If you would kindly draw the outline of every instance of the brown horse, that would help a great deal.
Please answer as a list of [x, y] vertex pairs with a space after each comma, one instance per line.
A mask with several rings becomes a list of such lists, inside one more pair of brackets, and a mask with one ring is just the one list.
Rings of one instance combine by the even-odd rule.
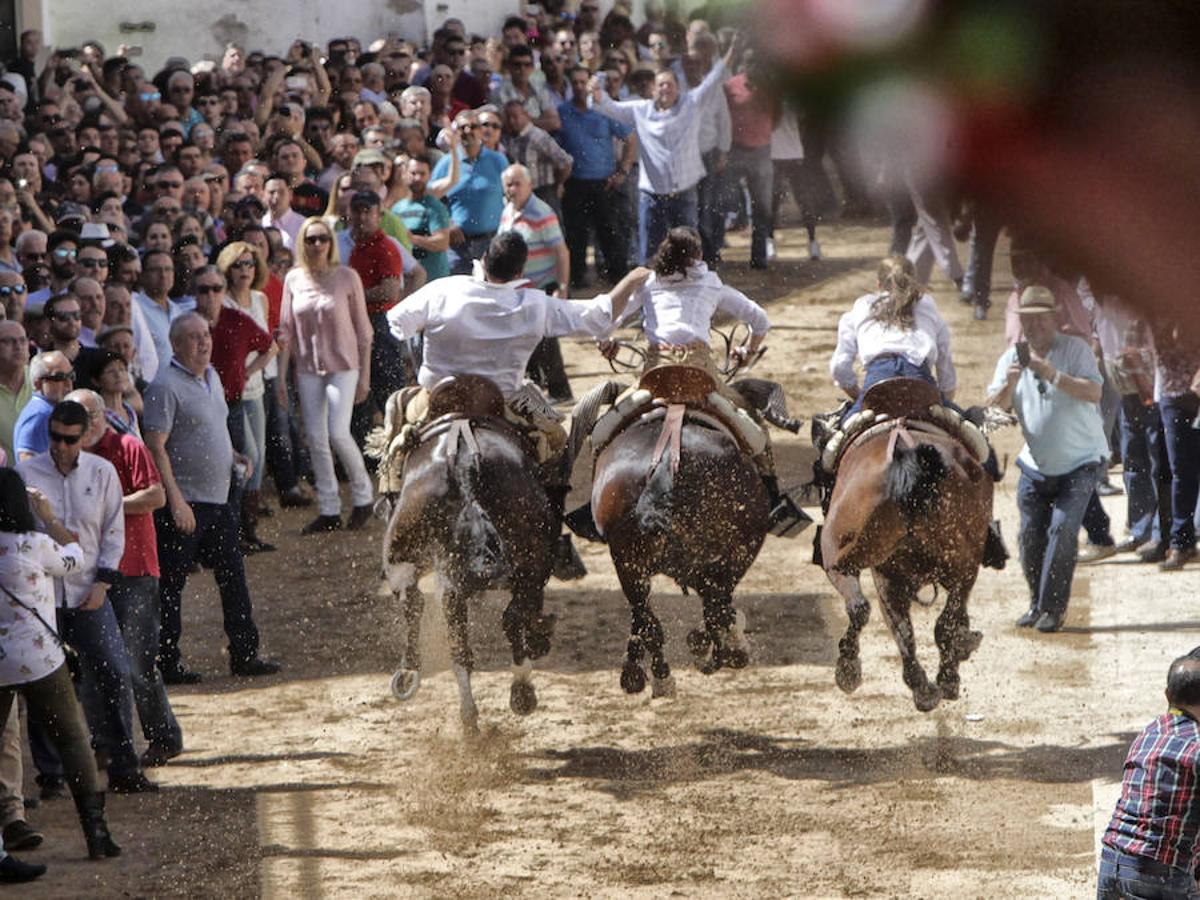
[[560, 517], [538, 480], [536, 466], [524, 436], [503, 419], [503, 398], [494, 383], [477, 376], [464, 376], [438, 385], [431, 394], [429, 420], [403, 463], [402, 488], [395, 498], [384, 542], [384, 571], [394, 593], [404, 593], [407, 639], [401, 668], [393, 675], [392, 690], [398, 699], [407, 700], [418, 690], [420, 675], [420, 625], [425, 600], [416, 583], [422, 575], [432, 572], [440, 578], [454, 672], [459, 686], [461, 719], [468, 732], [476, 729], [478, 714], [469, 682], [475, 661], [468, 640], [468, 600], [487, 589], [506, 586], [512, 595], [501, 622], [511, 646], [513, 665], [510, 706], [516, 714], [530, 714], [538, 705], [531, 679], [532, 661], [548, 653], [555, 617], [543, 615], [544, 588], [552, 572], [554, 544], [560, 529]]
[[[880, 605], [901, 654], [904, 680], [921, 712], [934, 709], [942, 699], [956, 699], [959, 691], [958, 665], [977, 647], [982, 635], [969, 629], [967, 602], [979, 570], [991, 515], [993, 484], [991, 477], [959, 441], [945, 434], [927, 431], [900, 418], [889, 429], [867, 434], [844, 451], [821, 536], [821, 555], [826, 574], [845, 601], [850, 625], [840, 642], [835, 681], [847, 693], [860, 685], [859, 635], [871, 611], [859, 580], [861, 571], [870, 568], [880, 596]], [[916, 656], [910, 608], [920, 589], [933, 583], [946, 591], [946, 602], [934, 629], [941, 665], [932, 686]]]
[[631, 607], [631, 631], [621, 677], [621, 686], [628, 694], [643, 691], [647, 680], [641, 659], [648, 652], [655, 696], [673, 693], [674, 685], [663, 651], [664, 631], [649, 602], [651, 577], [665, 573], [685, 590], [692, 589], [703, 599], [703, 628], [691, 631], [687, 641], [703, 672], [710, 673], [720, 667], [741, 668], [748, 663], [743, 617], [732, 605], [733, 591], [758, 554], [767, 530], [768, 498], [754, 463], [729, 433], [714, 427], [711, 418], [694, 417], [681, 404], [663, 414], [643, 416], [617, 434], [596, 459], [590, 508], [597, 528], [607, 541], [620, 583]]

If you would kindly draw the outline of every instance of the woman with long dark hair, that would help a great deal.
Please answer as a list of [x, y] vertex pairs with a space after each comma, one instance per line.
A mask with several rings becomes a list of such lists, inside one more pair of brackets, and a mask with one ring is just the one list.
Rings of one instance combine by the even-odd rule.
[[[16, 470], [0, 468], [0, 591], [5, 595], [0, 605], [0, 632], [4, 632], [3, 653], [0, 657], [0, 730], [4, 727], [17, 692], [25, 698], [30, 717], [40, 722], [62, 760], [67, 781], [75, 802], [91, 859], [117, 856], [122, 852], [109, 833], [104, 813], [105, 798], [101, 790], [88, 730], [75, 693], [64, 648], [57, 632], [53, 577], [67, 575], [83, 566], [83, 550], [58, 519], [49, 500], [37, 489], [28, 489]], [[43, 523], [44, 532], [36, 530], [37, 519]]]

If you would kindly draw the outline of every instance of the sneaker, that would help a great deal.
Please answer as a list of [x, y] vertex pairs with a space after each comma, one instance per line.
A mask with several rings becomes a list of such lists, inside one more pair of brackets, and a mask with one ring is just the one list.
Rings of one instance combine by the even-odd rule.
[[775, 242], [773, 238], [768, 238], [766, 241], [766, 258], [769, 260], [774, 260], [777, 255]]
[[22, 862], [9, 854], [0, 859], [0, 883], [12, 884], [29, 882], [46, 873], [47, 867], [43, 864], [33, 864]]
[[1144, 563], [1158, 563], [1162, 562], [1166, 559], [1168, 547], [1166, 543], [1158, 543], [1150, 541], [1140, 547], [1137, 552], [1139, 559]]
[[973, 314], [975, 321], [985, 321], [987, 318], [987, 314], [988, 310], [987, 306], [980, 304], [975, 304]]
[[810, 240], [808, 245], [809, 259], [813, 261], [818, 261], [822, 259], [822, 252], [819, 242], [814, 238]]
[[174, 749], [158, 744], [151, 743], [140, 757], [140, 764], [143, 769], [165, 766], [169, 760], [181, 755], [182, 749]]
[[44, 835], [21, 818], [11, 822], [3, 828], [3, 843], [6, 850], [13, 851], [33, 850], [43, 843]]
[[319, 515], [301, 529], [301, 535], [308, 535], [331, 532], [342, 529], [342, 522], [340, 516], [336, 515]]
[[1182, 570], [1187, 563], [1195, 558], [1197, 554], [1197, 549], [1193, 547], [1183, 549], [1175, 548], [1171, 548], [1167, 551], [1163, 560], [1159, 565], [1160, 570], [1165, 572]]
[[276, 674], [281, 670], [281, 664], [275, 661], [265, 659], [255, 656], [248, 660], [237, 662], [231, 661], [230, 666], [231, 674], [236, 677], [255, 677]]
[[1123, 540], [1115, 545], [1117, 553], [1125, 553], [1134, 552], [1140, 548], [1145, 542], [1131, 537]]
[[180, 661], [173, 664], [160, 664], [160, 670], [164, 683], [168, 685], [188, 685], [201, 683], [203, 677], [200, 673], [187, 669]]
[[151, 793], [159, 791], [159, 785], [151, 781], [140, 771], [132, 774], [123, 776], [109, 776], [108, 783], [108, 790], [113, 793], [120, 794], [130, 794]]
[[1020, 628], [1026, 628], [1033, 627], [1040, 617], [1040, 612], [1036, 609], [1032, 607], [1016, 620], [1016, 626]]
[[362, 529], [372, 519], [374, 512], [374, 503], [368, 503], [353, 508], [345, 526], [347, 530], [353, 531]]
[[1051, 633], [1058, 632], [1062, 626], [1064, 616], [1047, 611], [1041, 614], [1034, 626], [1037, 631], [1043, 633]]
[[240, 546], [243, 556], [266, 552], [273, 552], [277, 550], [276, 546], [260, 539], [257, 536], [245, 538], [240, 542]]
[[1078, 554], [1077, 563], [1081, 565], [1093, 564], [1116, 555], [1118, 551], [1115, 544], [1101, 545], [1093, 544], [1089, 544]]

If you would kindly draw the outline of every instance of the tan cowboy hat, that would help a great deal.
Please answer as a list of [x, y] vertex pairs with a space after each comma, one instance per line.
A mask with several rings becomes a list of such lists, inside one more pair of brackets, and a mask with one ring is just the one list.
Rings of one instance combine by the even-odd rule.
[[1058, 305], [1052, 292], [1047, 288], [1035, 285], [1026, 288], [1020, 295], [1018, 307], [1018, 314], [1031, 314], [1054, 313], [1058, 312]]

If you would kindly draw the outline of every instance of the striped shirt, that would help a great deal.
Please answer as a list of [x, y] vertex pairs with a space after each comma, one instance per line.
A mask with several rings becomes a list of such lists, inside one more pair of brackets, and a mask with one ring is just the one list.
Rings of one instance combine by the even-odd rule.
[[501, 216], [499, 232], [515, 231], [524, 238], [528, 247], [528, 256], [522, 276], [534, 286], [544, 290], [547, 285], [557, 282], [557, 246], [564, 242], [558, 219], [549, 205], [532, 193], [522, 208], [518, 211], [511, 202], [507, 203]]
[[1171, 867], [1190, 872], [1194, 869], [1197, 838], [1200, 833], [1200, 805], [1197, 801], [1197, 763], [1200, 752], [1200, 725], [1193, 719], [1174, 709], [1152, 721], [1131, 744], [1124, 766], [1122, 793], [1103, 839], [1104, 844], [1120, 852], [1150, 858]]

